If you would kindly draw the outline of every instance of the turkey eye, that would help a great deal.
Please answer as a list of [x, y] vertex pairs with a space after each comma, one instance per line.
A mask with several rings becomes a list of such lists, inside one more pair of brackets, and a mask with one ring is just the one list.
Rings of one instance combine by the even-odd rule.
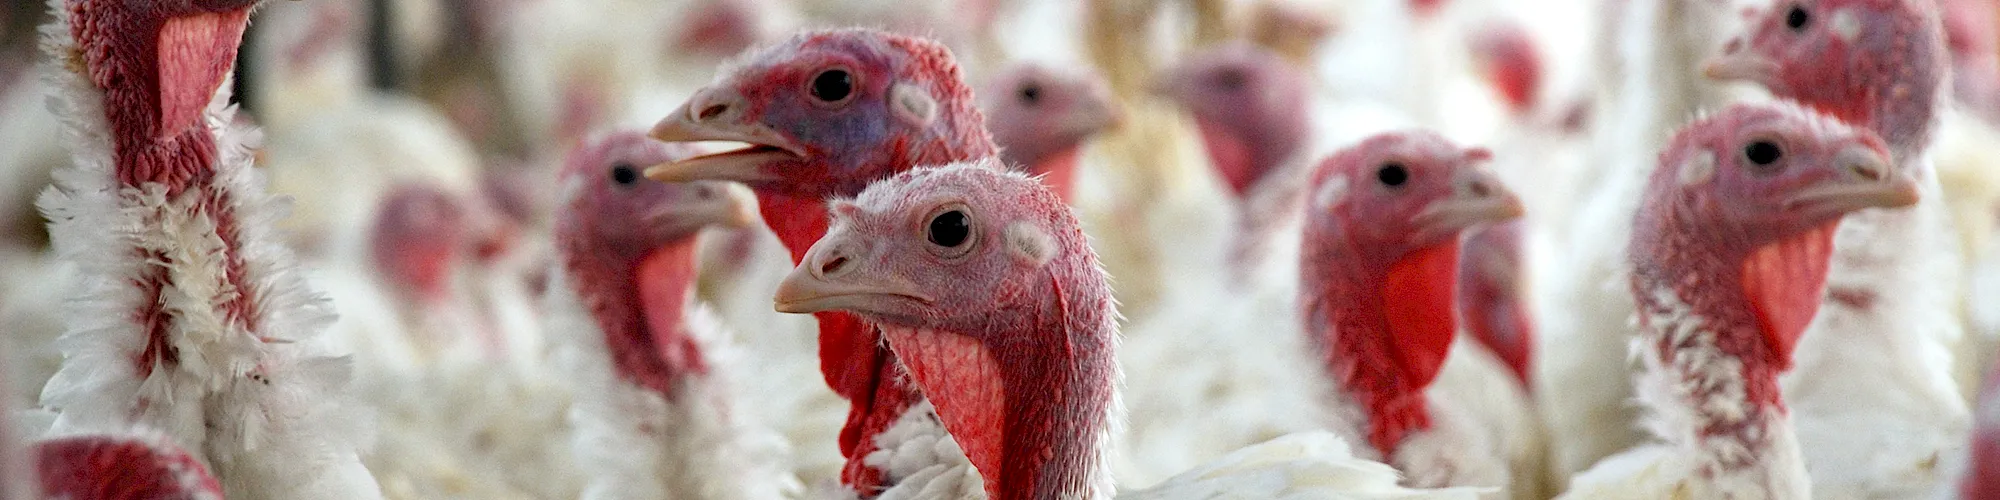
[[1216, 78], [1216, 83], [1224, 89], [1233, 91], [1243, 87], [1246, 82], [1247, 78], [1242, 71], [1231, 69], [1222, 71]]
[[1803, 30], [1810, 20], [1810, 16], [1802, 6], [1795, 5], [1791, 7], [1786, 16], [1786, 24], [1790, 29], [1797, 30]]
[[1772, 142], [1759, 140], [1748, 144], [1744, 149], [1745, 158], [1755, 165], [1762, 166], [1769, 166], [1780, 160], [1783, 155], [1781, 148]]
[[1376, 171], [1377, 180], [1386, 186], [1397, 187], [1403, 184], [1408, 180], [1409, 174], [1407, 170], [1402, 164], [1394, 162], [1386, 163]]
[[1029, 84], [1020, 90], [1020, 98], [1024, 103], [1032, 106], [1038, 103], [1041, 91], [1040, 86], [1033, 84]]
[[846, 70], [838, 69], [833, 69], [822, 72], [813, 78], [809, 89], [812, 96], [824, 102], [837, 102], [845, 99], [852, 94], [852, 80], [850, 75]]
[[935, 245], [946, 248], [955, 248], [964, 244], [970, 238], [971, 230], [966, 214], [960, 210], [952, 210], [934, 216], [929, 224], [928, 233], [928, 240]]
[[610, 174], [613, 181], [621, 185], [629, 185], [635, 182], [638, 178], [638, 174], [635, 168], [631, 164], [622, 162], [614, 165]]

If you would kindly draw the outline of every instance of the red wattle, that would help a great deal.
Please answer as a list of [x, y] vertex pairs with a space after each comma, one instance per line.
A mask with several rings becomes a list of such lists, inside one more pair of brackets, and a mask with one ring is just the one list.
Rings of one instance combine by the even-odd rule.
[[1210, 123], [1206, 120], [1196, 120], [1197, 127], [1213, 166], [1236, 197], [1243, 198], [1263, 173], [1257, 170], [1254, 164], [1254, 152], [1246, 141], [1216, 125]]
[[1075, 174], [1080, 158], [1080, 148], [1072, 147], [1051, 154], [1029, 167], [1029, 174], [1042, 176], [1042, 182], [1066, 202], [1070, 201], [1073, 195]]
[[1383, 309], [1390, 332], [1390, 347], [1400, 373], [1408, 386], [1418, 388], [1427, 387], [1435, 378], [1447, 355], [1456, 332], [1454, 313], [1457, 273], [1458, 244], [1454, 241], [1413, 252], [1396, 262], [1386, 275], [1382, 284]]
[[1763, 246], [1753, 251], [1743, 262], [1741, 278], [1744, 293], [1757, 317], [1766, 341], [1773, 366], [1781, 371], [1789, 367], [1792, 349], [1819, 308], [1830, 263], [1834, 235], [1838, 225], [1837, 221], [1807, 232]]

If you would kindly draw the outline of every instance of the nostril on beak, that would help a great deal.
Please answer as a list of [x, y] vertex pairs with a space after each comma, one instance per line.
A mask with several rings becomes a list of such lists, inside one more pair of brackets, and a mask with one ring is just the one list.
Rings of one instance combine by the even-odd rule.
[[1873, 165], [1865, 164], [1859, 164], [1849, 167], [1859, 176], [1869, 181], [1880, 181], [1883, 176], [1879, 168]]
[[1485, 197], [1490, 195], [1491, 189], [1485, 182], [1479, 181], [1472, 181], [1469, 186], [1469, 190], [1472, 195], [1476, 197]]
[[825, 277], [833, 275], [841, 271], [849, 261], [845, 256], [837, 256], [822, 263], [819, 267], [818, 273], [821, 277]]
[[716, 103], [704, 106], [699, 110], [696, 117], [696, 121], [706, 121], [722, 115], [728, 111], [728, 104]]

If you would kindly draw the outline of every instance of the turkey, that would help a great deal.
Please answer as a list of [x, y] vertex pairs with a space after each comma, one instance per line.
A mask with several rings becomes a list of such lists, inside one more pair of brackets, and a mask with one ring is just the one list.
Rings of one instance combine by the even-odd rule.
[[1661, 155], [1635, 220], [1631, 244], [1632, 292], [1640, 303], [1640, 336], [1632, 345], [1644, 371], [1635, 381], [1637, 395], [1648, 411], [1647, 427], [1659, 442], [1610, 457], [1575, 477], [1565, 498], [1811, 498], [1807, 467], [1779, 382], [1820, 304], [1835, 251], [1835, 231], [1849, 213], [1871, 208], [1908, 206], [1918, 201], [1918, 183], [1892, 166], [1887, 145], [1874, 134], [1787, 102], [1773, 105], [1735, 105], [1683, 127]]
[[1925, 197], [1912, 208], [1858, 213], [1841, 225], [1827, 287], [1828, 300], [1794, 352], [1795, 368], [1782, 382], [1817, 495], [1854, 493], [1874, 497], [1904, 497], [1927, 493], [1945, 479], [1936, 464], [1946, 451], [1963, 446], [1971, 418], [1955, 375], [1953, 350], [1964, 340], [1961, 308], [1964, 265], [1937, 172], [1928, 153], [1936, 129], [1938, 109], [1948, 97], [1946, 52], [1934, 4], [1927, 1], [1883, 0], [1826, 0], [1791, 3], [1762, 13], [1749, 32], [1708, 63], [1706, 73], [1712, 77], [1749, 81], [1883, 137], [1899, 170], [1917, 179]]
[[1575, 186], [1576, 199], [1552, 205], [1563, 208], [1560, 213], [1530, 214], [1530, 219], [1561, 221], [1551, 228], [1551, 252], [1558, 265], [1538, 266], [1534, 280], [1539, 290], [1539, 344], [1534, 393], [1551, 433], [1551, 464], [1559, 481], [1612, 454], [1640, 443], [1645, 438], [1631, 385], [1603, 382], [1629, 379], [1638, 369], [1628, 356], [1636, 304], [1629, 288], [1626, 252], [1634, 212], [1663, 141], [1700, 110], [1717, 108], [1744, 92], [1701, 78], [1701, 64], [1716, 52], [1740, 21], [1739, 1], [1623, 0], [1602, 5], [1599, 48], [1592, 61], [1596, 81], [1589, 144], [1573, 180], [1557, 180]]
[[735, 380], [754, 373], [710, 310], [693, 300], [696, 234], [709, 224], [745, 226], [756, 223], [755, 200], [741, 185], [715, 182], [668, 184], [645, 181], [637, 168], [693, 155], [684, 146], [659, 144], [634, 131], [609, 134], [583, 143], [566, 161], [561, 179], [565, 199], [554, 229], [561, 263], [549, 295], [550, 334], [566, 344], [558, 358], [574, 380], [572, 453], [589, 479], [583, 498], [789, 498], [802, 488], [786, 467], [784, 438], [759, 422]]
[[[708, 179], [741, 181], [756, 191], [762, 218], [797, 260], [826, 231], [825, 197], [854, 194], [871, 182], [924, 163], [940, 163], [994, 155], [997, 149], [984, 127], [983, 118], [948, 49], [930, 40], [865, 30], [806, 32], [745, 56], [654, 127], [649, 135], [665, 142], [738, 141], [748, 146], [649, 167], [645, 173], [651, 179], [672, 182]], [[841, 483], [857, 491], [873, 491], [885, 471], [863, 460], [876, 449], [874, 440], [920, 399], [881, 344], [875, 329], [845, 313], [818, 313], [820, 370], [828, 386], [851, 404], [838, 448], [845, 459]]]
[[[1068, 206], [1039, 182], [986, 160], [909, 171], [873, 185], [855, 198], [834, 201], [832, 227], [780, 286], [775, 301], [782, 312], [850, 311], [878, 326], [889, 349], [926, 397], [876, 439], [879, 448], [866, 459], [885, 468], [888, 488], [870, 498], [1108, 498], [1115, 492], [1105, 466], [1118, 416], [1117, 313], [1106, 278]], [[1226, 457], [1227, 461], [1169, 480], [1154, 489], [1126, 493], [1123, 498], [1285, 498], [1472, 497], [1476, 490], [1408, 491], [1394, 485], [1394, 474], [1379, 464], [1353, 458], [1337, 438], [1321, 433], [1288, 435]]]
[[1500, 362], [1474, 343], [1457, 342], [1457, 283], [1462, 234], [1475, 227], [1520, 218], [1522, 202], [1484, 168], [1492, 153], [1482, 148], [1463, 148], [1432, 132], [1419, 130], [1382, 133], [1320, 161], [1311, 178], [1300, 275], [1302, 330], [1333, 388], [1327, 398], [1341, 434], [1366, 443], [1368, 451], [1403, 470], [1412, 485], [1422, 487], [1457, 486], [1507, 487], [1511, 498], [1542, 498], [1539, 481], [1542, 474], [1540, 427], [1521, 387]]
[[1006, 165], [1040, 177], [1067, 200], [1076, 198], [1076, 177], [1085, 141], [1117, 123], [1119, 114], [1101, 77], [1084, 70], [1058, 68], [1039, 63], [1023, 62], [1004, 68], [987, 83], [979, 95], [980, 106], [988, 120], [987, 125]]
[[255, 0], [147, 5], [93, 0], [70, 0], [59, 5], [45, 45], [56, 64], [52, 105], [63, 119], [76, 164], [57, 173], [57, 184], [40, 198], [57, 254], [77, 264], [80, 287], [66, 306], [68, 329], [61, 340], [65, 363], [44, 387], [42, 403], [57, 414], [53, 433], [100, 432], [143, 426], [155, 429], [213, 471], [228, 497], [247, 499], [380, 498], [379, 487], [357, 457], [356, 437], [365, 427], [345, 408], [348, 361], [314, 347], [332, 317], [323, 299], [303, 279], [290, 252], [272, 232], [285, 207], [265, 193], [250, 154], [258, 133], [235, 122], [224, 85]]

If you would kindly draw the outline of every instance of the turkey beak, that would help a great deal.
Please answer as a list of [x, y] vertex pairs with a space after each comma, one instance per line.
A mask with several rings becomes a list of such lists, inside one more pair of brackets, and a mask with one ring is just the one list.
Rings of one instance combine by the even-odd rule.
[[780, 161], [804, 158], [803, 150], [775, 130], [748, 118], [748, 103], [738, 92], [725, 88], [708, 88], [698, 92], [685, 103], [655, 125], [648, 135], [663, 142], [729, 141], [747, 143], [748, 147], [693, 157], [652, 166], [645, 170], [646, 177], [663, 182], [686, 182], [700, 180], [722, 180], [744, 182], [776, 181], [782, 178], [766, 169], [768, 164]]
[[869, 253], [878, 247], [869, 245], [846, 230], [837, 228], [814, 245], [800, 263], [778, 286], [774, 300], [775, 310], [784, 313], [811, 313], [827, 311], [844, 311], [860, 313], [894, 314], [911, 306], [932, 303], [930, 298], [918, 292], [919, 287], [893, 273], [880, 272], [868, 263], [874, 260]]
[[1490, 175], [1483, 172], [1469, 172], [1456, 181], [1454, 196], [1431, 202], [1413, 218], [1416, 229], [1412, 237], [1418, 241], [1433, 241], [1455, 235], [1464, 230], [1482, 224], [1504, 222], [1521, 217], [1526, 210], [1519, 198]]
[[1837, 154], [1835, 164], [1840, 171], [1836, 177], [1805, 189], [1786, 199], [1785, 208], [1829, 215], [1837, 215], [1864, 209], [1905, 207], [1917, 203], [1920, 197], [1916, 180], [1891, 168], [1889, 160], [1878, 150], [1862, 146], [1853, 146]]
[[1778, 64], [1748, 50], [1737, 48], [1714, 57], [1705, 62], [1703, 69], [1705, 77], [1716, 80], [1741, 80], [1764, 83], [1776, 73]]
[[733, 228], [746, 228], [754, 226], [761, 222], [760, 208], [759, 203], [753, 191], [747, 186], [741, 183], [729, 182], [722, 184], [722, 195], [728, 204], [727, 215], [721, 222], [725, 226]]

